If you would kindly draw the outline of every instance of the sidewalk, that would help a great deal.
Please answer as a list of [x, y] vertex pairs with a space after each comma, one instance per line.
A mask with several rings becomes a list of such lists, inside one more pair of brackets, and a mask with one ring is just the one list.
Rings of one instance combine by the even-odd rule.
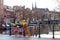
[[[6, 35], [1, 34], [3, 35], [0, 34], [0, 40], [60, 40], [60, 32], [55, 32], [55, 39], [51, 38], [53, 37], [52, 32], [49, 32], [49, 34], [43, 34], [39, 35], [42, 37], [40, 39], [38, 34], [36, 38], [36, 36], [27, 37], [19, 36], [10, 35], [12, 36]], [[59, 34], [59, 35], [58, 36], [58, 34]]]
[[59, 38], [51, 39], [53, 38], [40, 38], [28, 37], [17, 37], [6, 35], [0, 35], [0, 40], [60, 40]]
[[[41, 34], [41, 36], [40, 34], [41, 38], [53, 38], [53, 32], [49, 32], [49, 34]], [[56, 38], [60, 38], [60, 31], [55, 31], [54, 34], [55, 39]], [[37, 34], [37, 39], [39, 37], [39, 34], [38, 36]], [[36, 39], [36, 36], [34, 36], [35, 37]]]
[[[41, 36], [40, 34], [41, 38], [53, 38], [53, 35], [45, 34], [41, 34]], [[60, 38], [60, 35], [54, 35], [55, 38]], [[39, 35], [36, 36], [38, 37], [34, 36], [34, 38], [39, 38]], [[33, 37], [32, 35], [31, 37]]]

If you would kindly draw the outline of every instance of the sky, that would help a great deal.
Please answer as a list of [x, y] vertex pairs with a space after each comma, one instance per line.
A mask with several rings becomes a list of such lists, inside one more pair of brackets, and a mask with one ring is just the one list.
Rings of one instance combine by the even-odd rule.
[[54, 9], [57, 5], [56, 1], [54, 0], [4, 0], [4, 5], [12, 6], [17, 5], [21, 6], [20, 5], [22, 6], [25, 5], [27, 9], [28, 6], [28, 8], [32, 8], [32, 2], [34, 6], [36, 2], [37, 7], [40, 8], [49, 8], [50, 10]]

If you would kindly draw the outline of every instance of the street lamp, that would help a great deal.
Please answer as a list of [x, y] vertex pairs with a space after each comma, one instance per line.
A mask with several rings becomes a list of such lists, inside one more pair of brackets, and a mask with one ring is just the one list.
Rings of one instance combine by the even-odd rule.
[[[55, 23], [53, 23], [53, 40], [55, 38], [54, 35], [54, 27]], [[55, 17], [54, 15], [54, 19], [55, 21]]]

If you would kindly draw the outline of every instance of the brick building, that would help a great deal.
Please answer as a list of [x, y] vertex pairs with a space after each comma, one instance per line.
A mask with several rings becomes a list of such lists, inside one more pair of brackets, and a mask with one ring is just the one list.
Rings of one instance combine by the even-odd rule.
[[3, 15], [4, 17], [3, 12], [4, 14], [3, 9], [3, 0], [0, 0], [0, 24], [3, 20]]

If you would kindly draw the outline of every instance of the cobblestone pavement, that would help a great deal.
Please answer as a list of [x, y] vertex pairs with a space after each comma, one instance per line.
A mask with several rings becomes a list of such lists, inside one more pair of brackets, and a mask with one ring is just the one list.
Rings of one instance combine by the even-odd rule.
[[38, 38], [30, 37], [26, 37], [14, 36], [4, 35], [0, 35], [0, 40], [60, 40], [59, 38], [51, 39], [53, 38]]

